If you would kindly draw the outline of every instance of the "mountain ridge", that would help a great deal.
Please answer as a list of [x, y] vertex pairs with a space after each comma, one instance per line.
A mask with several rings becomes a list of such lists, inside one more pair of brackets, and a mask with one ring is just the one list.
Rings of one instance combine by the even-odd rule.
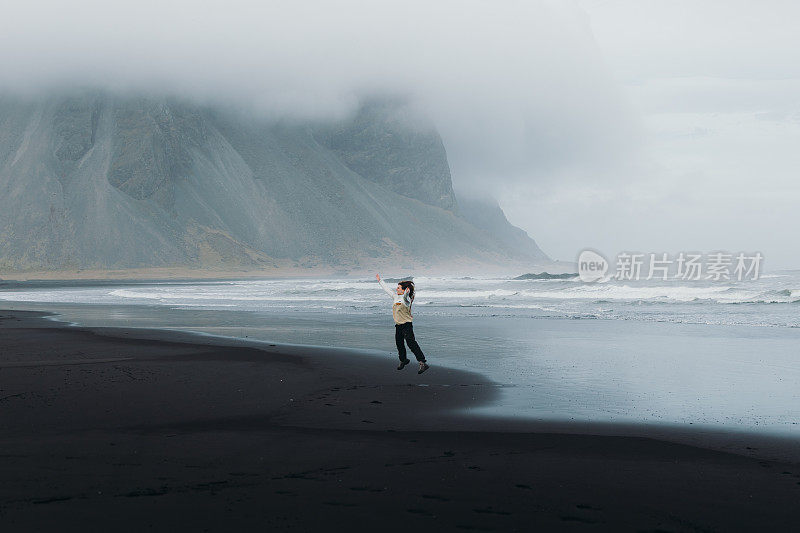
[[[325, 125], [263, 120], [213, 106], [201, 106], [172, 98], [119, 96], [107, 93], [84, 93], [25, 101], [5, 96], [0, 103], [0, 271], [171, 268], [234, 270], [271, 270], [279, 267], [353, 269], [373, 264], [394, 264], [420, 267], [464, 263], [486, 266], [549, 260], [537, 247], [518, 249], [460, 215], [441, 139], [426, 126], [418, 129], [363, 109], [348, 121]], [[403, 188], [421, 199], [399, 193], [391, 180], [381, 183], [387, 160], [402, 170]], [[370, 154], [371, 170], [356, 163], [349, 153]], [[368, 133], [346, 143], [347, 132], [360, 127]], [[335, 149], [330, 146], [330, 131], [335, 132]]]

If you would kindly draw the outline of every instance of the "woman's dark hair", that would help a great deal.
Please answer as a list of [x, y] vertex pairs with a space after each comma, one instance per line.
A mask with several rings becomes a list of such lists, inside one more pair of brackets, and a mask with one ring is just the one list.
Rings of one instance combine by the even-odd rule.
[[412, 301], [414, 299], [415, 289], [413, 281], [401, 281], [397, 283], [400, 285], [404, 291], [409, 288], [409, 296]]

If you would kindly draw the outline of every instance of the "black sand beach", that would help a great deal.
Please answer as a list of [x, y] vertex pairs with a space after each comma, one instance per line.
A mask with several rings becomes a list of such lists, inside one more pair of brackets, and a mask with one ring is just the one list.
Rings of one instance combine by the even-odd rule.
[[735, 453], [676, 443], [653, 431], [652, 437], [600, 435], [614, 430], [575, 425], [557, 433], [552, 426], [468, 417], [464, 410], [496, 399], [497, 387], [480, 375], [435, 367], [421, 377], [411, 367], [397, 373], [393, 359], [382, 360], [353, 351], [254, 344], [161, 331], [74, 328], [43, 319], [41, 312], [1, 311], [0, 322], [0, 531], [142, 530], [460, 530], [785, 531], [800, 528], [800, 464], [797, 460], [773, 461], [737, 440], [729, 448], [747, 450]]

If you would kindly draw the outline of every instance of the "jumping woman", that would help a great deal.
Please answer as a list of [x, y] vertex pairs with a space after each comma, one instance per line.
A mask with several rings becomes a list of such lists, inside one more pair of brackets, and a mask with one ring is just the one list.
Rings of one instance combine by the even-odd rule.
[[399, 282], [394, 293], [377, 273], [376, 278], [384, 291], [392, 297], [394, 301], [392, 311], [395, 324], [395, 339], [400, 361], [397, 370], [401, 370], [410, 362], [406, 354], [405, 342], [414, 354], [419, 364], [418, 374], [425, 372], [429, 367], [422, 351], [414, 336], [412, 322], [411, 307], [414, 297], [414, 283], [410, 281], [403, 281]]

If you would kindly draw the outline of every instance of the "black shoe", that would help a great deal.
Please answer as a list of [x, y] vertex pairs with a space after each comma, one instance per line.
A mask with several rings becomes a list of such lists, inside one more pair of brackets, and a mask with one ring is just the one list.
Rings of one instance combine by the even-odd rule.
[[410, 360], [406, 359], [406, 360], [400, 362], [400, 364], [397, 368], [397, 370], [402, 370], [406, 365], [410, 363]]
[[419, 371], [418, 369], [418, 374], [421, 374], [431, 367], [425, 362], [420, 362]]

